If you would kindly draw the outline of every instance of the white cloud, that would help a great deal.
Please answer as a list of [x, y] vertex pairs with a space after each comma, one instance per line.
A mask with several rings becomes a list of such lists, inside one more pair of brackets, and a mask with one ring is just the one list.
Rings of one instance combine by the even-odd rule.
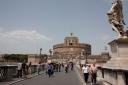
[[6, 41], [12, 41], [14, 44], [15, 41], [23, 43], [21, 42], [32, 42], [30, 43], [41, 41], [41, 42], [48, 41], [51, 39], [47, 37], [38, 33], [38, 32], [31, 30], [33, 31], [21, 30], [15, 30], [17, 31], [6, 32], [2, 33], [1, 31], [0, 35], [0, 39]]
[[25, 53], [29, 52], [29, 53], [33, 52], [37, 49], [41, 47], [44, 47], [49, 44], [50, 41], [51, 43], [51, 39], [47, 37], [46, 36], [41, 34], [34, 30], [13, 30], [15, 31], [6, 32], [0, 31], [0, 48], [1, 48], [0, 52], [5, 52], [16, 53], [14, 52], [20, 53], [24, 53], [25, 51]]

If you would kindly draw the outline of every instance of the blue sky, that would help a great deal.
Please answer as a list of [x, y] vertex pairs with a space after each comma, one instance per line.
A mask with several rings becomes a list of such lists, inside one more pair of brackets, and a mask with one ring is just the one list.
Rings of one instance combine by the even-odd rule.
[[[94, 54], [98, 54], [104, 51], [104, 47], [107, 46], [107, 43], [114, 39], [118, 35], [116, 33], [112, 31], [111, 26], [108, 22], [108, 19], [106, 14], [110, 8], [111, 6], [111, 0], [0, 0], [0, 53], [39, 53], [39, 48], [43, 48], [43, 53], [47, 53], [48, 51], [54, 44], [63, 43], [64, 37], [69, 36], [70, 33], [73, 32], [75, 36], [79, 37], [81, 43], [88, 43], [92, 45], [92, 53]], [[126, 23], [127, 27], [128, 25], [128, 1], [124, 0], [123, 4], [124, 10], [124, 19]]]

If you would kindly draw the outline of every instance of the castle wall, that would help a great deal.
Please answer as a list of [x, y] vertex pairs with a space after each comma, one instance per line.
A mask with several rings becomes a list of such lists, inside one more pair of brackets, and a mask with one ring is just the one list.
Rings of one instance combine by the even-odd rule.
[[68, 56], [69, 54], [68, 58], [70, 56], [75, 57], [80, 56], [83, 49], [84, 49], [83, 55], [91, 55], [91, 46], [90, 45], [80, 44], [73, 46], [65, 46], [61, 44], [62, 45], [55, 45], [53, 49], [54, 50], [54, 54], [52, 55], [59, 55], [63, 56], [64, 55], [66, 59], [67, 54]]

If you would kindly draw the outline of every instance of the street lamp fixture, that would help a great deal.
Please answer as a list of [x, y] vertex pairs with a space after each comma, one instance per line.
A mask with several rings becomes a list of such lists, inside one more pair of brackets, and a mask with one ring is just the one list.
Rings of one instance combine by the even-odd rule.
[[85, 56], [86, 60], [85, 62], [87, 65], [87, 55]]
[[85, 50], [83, 49], [82, 48], [81, 57], [83, 57], [84, 59], [84, 54]]
[[50, 59], [53, 55], [53, 49], [49, 49], [49, 55], [50, 53], [49, 57]]
[[42, 48], [40, 48], [40, 55], [41, 57]]
[[41, 56], [42, 48], [40, 48], [40, 55], [39, 53], [40, 61], [38, 62], [42, 62], [43, 60]]

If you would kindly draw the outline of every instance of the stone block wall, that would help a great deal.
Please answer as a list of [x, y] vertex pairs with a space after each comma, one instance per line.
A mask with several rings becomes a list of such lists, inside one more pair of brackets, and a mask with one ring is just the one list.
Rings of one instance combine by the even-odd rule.
[[98, 72], [98, 77], [105, 79], [104, 80], [107, 84], [108, 85], [128, 85], [128, 75], [125, 75], [125, 73], [128, 73], [128, 71], [121, 70], [109, 69], [103, 68], [99, 68], [97, 74]]

